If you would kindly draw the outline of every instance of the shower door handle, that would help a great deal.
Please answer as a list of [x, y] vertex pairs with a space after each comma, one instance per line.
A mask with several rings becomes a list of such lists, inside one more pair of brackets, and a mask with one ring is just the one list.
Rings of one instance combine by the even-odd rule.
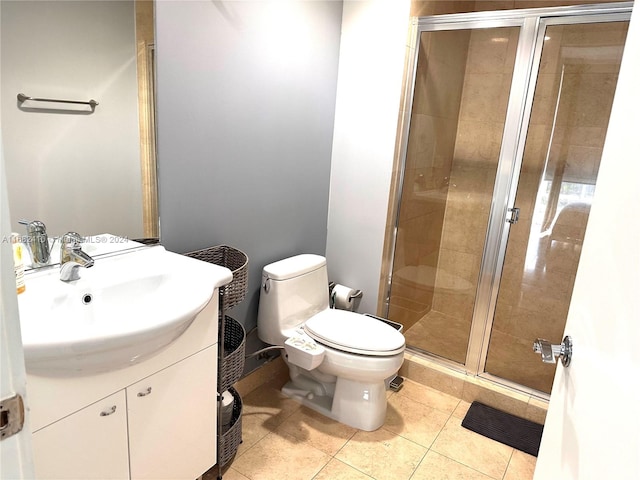
[[556, 357], [561, 357], [561, 361], [564, 367], [566, 367], [570, 365], [572, 354], [572, 340], [570, 336], [565, 336], [562, 343], [559, 345], [552, 345], [549, 341], [538, 338], [533, 344], [533, 352], [541, 354], [543, 363], [549, 363], [556, 364]]
[[506, 220], [507, 222], [511, 224], [515, 224], [518, 222], [520, 209], [515, 207], [513, 208], [509, 208], [508, 210], [509, 216]]

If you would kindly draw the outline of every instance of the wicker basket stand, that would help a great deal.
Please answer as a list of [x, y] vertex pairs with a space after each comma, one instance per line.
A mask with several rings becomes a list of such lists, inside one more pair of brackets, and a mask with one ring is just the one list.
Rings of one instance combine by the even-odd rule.
[[[232, 385], [240, 379], [244, 368], [245, 344], [246, 335], [243, 325], [226, 313], [245, 298], [247, 291], [247, 281], [248, 259], [247, 255], [241, 251], [229, 246], [221, 245], [187, 253], [184, 255], [228, 268], [233, 273], [233, 278], [230, 283], [219, 289], [218, 350], [218, 390], [217, 413], [218, 423], [217, 442], [218, 446], [217, 451], [218, 480], [222, 480], [222, 468], [233, 458], [242, 439], [242, 399]], [[221, 419], [221, 395], [228, 389], [234, 398], [232, 413], [231, 425], [223, 426]]]

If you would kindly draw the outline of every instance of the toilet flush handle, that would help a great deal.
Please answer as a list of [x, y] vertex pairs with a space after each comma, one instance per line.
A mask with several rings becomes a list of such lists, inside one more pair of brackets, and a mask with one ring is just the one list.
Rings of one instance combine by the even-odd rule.
[[270, 278], [268, 277], [266, 277], [262, 285], [262, 287], [265, 293], [269, 293], [270, 287]]

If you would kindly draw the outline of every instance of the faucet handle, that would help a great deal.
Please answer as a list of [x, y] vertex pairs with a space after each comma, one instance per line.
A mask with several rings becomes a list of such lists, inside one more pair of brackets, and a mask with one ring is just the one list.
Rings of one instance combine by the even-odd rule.
[[77, 246], [84, 241], [84, 238], [79, 234], [75, 232], [68, 232], [61, 237], [61, 245], [63, 249], [66, 244], [72, 244], [73, 247]]
[[30, 221], [24, 219], [20, 219], [18, 223], [27, 226], [27, 233], [46, 233], [46, 227], [44, 223], [38, 220]]
[[63, 264], [71, 260], [71, 252], [76, 252], [81, 250], [81, 246], [82, 238], [78, 233], [74, 232], [66, 232], [60, 239], [60, 263]]
[[85, 239], [76, 232], [68, 232], [62, 236], [60, 242], [60, 260], [61, 268], [68, 262], [72, 262], [80, 266], [88, 268], [94, 265], [94, 259], [81, 249], [81, 244]]
[[27, 244], [29, 248], [34, 266], [44, 266], [49, 264], [50, 260], [50, 248], [45, 224], [39, 220], [29, 221], [22, 219], [19, 223], [26, 226], [27, 234]]

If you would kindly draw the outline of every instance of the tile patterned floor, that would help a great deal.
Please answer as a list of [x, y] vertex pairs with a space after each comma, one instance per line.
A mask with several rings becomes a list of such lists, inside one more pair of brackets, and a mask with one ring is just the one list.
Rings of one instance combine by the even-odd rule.
[[[406, 379], [403, 388], [398, 393], [390, 393], [387, 418], [383, 427], [373, 432], [361, 431], [330, 420], [282, 395], [276, 385], [263, 385], [243, 398], [243, 441], [235, 457], [223, 474], [224, 480], [430, 480], [448, 479], [469, 480], [527, 480], [532, 478], [536, 458], [463, 428], [461, 422], [469, 407], [469, 403]], [[203, 476], [203, 480], [216, 480], [216, 468]]]

